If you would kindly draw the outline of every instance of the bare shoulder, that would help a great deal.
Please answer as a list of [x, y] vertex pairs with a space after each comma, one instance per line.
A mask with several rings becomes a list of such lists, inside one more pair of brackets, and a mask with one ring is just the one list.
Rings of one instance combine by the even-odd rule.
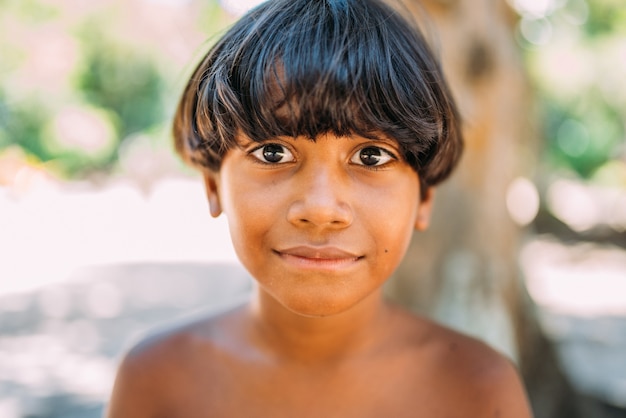
[[465, 411], [466, 416], [521, 418], [528, 418], [532, 416], [524, 387], [516, 367], [510, 360], [483, 342], [428, 320], [421, 318], [417, 320], [422, 331], [420, 358], [428, 364], [430, 382], [436, 387], [445, 388], [444, 394], [447, 404]]
[[[221, 324], [232, 316], [237, 316], [232, 311], [220, 315], [204, 317], [191, 322], [177, 325], [146, 336], [131, 348], [126, 354], [119, 365], [110, 401], [107, 410], [107, 417], [112, 418], [133, 416], [138, 418], [160, 416], [170, 408], [173, 399], [180, 399], [182, 395], [198, 382], [193, 382], [195, 371], [201, 369], [206, 372], [215, 364], [219, 362], [219, 344]], [[203, 376], [210, 376], [210, 373], [203, 373]]]

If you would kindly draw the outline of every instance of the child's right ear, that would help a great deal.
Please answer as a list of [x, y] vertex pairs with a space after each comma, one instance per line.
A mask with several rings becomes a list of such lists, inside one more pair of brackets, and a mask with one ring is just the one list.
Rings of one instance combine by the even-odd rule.
[[218, 217], [222, 213], [222, 209], [220, 200], [218, 183], [219, 185], [219, 177], [218, 173], [210, 171], [203, 172], [206, 193], [208, 200], [210, 211], [211, 216]]

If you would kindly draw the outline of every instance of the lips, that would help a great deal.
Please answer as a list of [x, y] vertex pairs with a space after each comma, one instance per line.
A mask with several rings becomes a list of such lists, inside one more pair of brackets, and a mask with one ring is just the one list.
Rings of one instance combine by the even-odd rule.
[[358, 259], [359, 256], [350, 252], [334, 247], [322, 247], [300, 246], [294, 247], [276, 251], [278, 254], [313, 259]]
[[295, 265], [299, 267], [309, 268], [336, 269], [348, 267], [356, 263], [364, 257], [336, 247], [323, 247], [301, 246], [296, 246], [279, 250], [273, 250], [277, 255], [287, 262]]

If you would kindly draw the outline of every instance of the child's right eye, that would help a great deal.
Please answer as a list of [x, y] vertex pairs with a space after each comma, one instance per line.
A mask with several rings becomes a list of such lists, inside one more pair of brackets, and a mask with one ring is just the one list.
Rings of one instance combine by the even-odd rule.
[[274, 143], [270, 143], [261, 146], [257, 148], [249, 154], [253, 156], [261, 162], [269, 164], [276, 164], [290, 162], [294, 160], [294, 156], [287, 148], [282, 145]]

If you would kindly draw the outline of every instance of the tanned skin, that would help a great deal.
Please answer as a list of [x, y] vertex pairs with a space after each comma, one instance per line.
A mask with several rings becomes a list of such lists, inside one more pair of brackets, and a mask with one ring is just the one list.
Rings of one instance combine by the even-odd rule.
[[428, 226], [433, 194], [431, 189], [421, 199], [417, 174], [403, 159], [395, 140], [325, 135], [315, 142], [302, 138], [277, 138], [260, 144], [240, 137], [238, 147], [228, 151], [219, 172], [205, 172], [205, 183], [212, 216], [226, 215], [237, 254], [258, 285], [250, 303], [142, 341], [127, 355], [120, 366], [107, 416], [111, 418], [203, 417], [338, 418], [422, 417], [427, 418], [529, 418], [531, 414], [522, 384], [513, 365], [487, 345], [384, 302], [380, 288], [404, 257], [413, 229], [422, 230]]

